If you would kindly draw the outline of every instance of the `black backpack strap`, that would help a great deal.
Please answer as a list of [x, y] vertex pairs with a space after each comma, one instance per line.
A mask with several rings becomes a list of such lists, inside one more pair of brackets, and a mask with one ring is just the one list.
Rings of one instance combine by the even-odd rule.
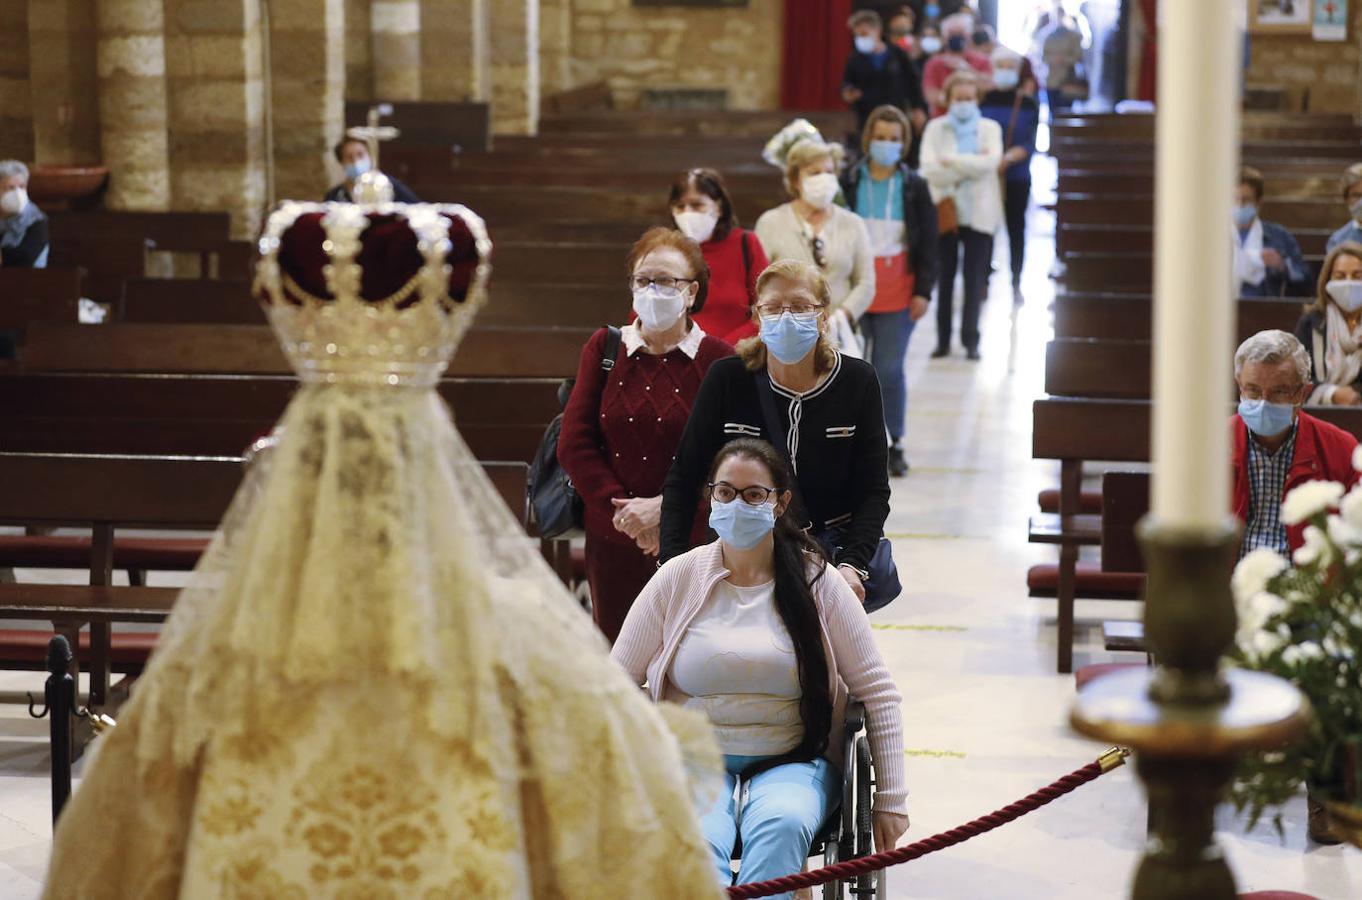
[[601, 369], [608, 372], [612, 370], [617, 360], [622, 340], [622, 330], [616, 326], [611, 325], [606, 326], [607, 332], [601, 360]]
[[776, 450], [785, 460], [790, 467], [792, 478], [791, 486], [792, 504], [796, 514], [796, 519], [802, 521], [806, 529], [812, 526], [799, 487], [798, 478], [794, 463], [788, 452], [788, 438], [776, 408], [774, 392], [771, 386], [769, 375], [765, 369], [752, 373], [767, 432], [772, 438]]

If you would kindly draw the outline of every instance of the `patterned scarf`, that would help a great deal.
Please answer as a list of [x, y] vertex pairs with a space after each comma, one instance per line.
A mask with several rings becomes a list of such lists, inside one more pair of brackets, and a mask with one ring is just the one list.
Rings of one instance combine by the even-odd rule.
[[19, 245], [30, 227], [45, 217], [37, 205], [30, 201], [24, 207], [18, 214], [11, 216], [0, 216], [0, 247], [15, 247]]

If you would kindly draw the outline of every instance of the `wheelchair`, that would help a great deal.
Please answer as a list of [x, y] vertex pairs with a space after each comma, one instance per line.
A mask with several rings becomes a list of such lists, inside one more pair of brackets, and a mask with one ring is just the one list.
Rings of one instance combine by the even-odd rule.
[[[840, 807], [832, 814], [820, 833], [815, 836], [809, 851], [809, 858], [822, 856], [820, 867], [868, 855], [874, 853], [872, 804], [875, 782], [868, 737], [865, 728], [865, 709], [860, 702], [851, 699], [845, 709], [843, 791]], [[855, 900], [883, 900], [887, 895], [884, 869], [851, 879], [833, 881], [820, 886], [822, 900], [844, 900], [848, 895]], [[732, 857], [736, 861], [741, 858], [741, 840]]]

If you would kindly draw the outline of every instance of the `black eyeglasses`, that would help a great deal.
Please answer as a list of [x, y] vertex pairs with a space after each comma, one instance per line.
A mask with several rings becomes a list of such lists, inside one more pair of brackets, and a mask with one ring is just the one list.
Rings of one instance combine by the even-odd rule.
[[825, 252], [826, 248], [824, 240], [821, 236], [816, 236], [811, 239], [811, 246], [815, 264], [820, 268], [825, 268], [827, 263]]
[[629, 285], [633, 291], [642, 291], [653, 285], [664, 291], [678, 291], [686, 284], [694, 281], [694, 279], [686, 278], [678, 278], [670, 276], [662, 276], [652, 277], [641, 275], [630, 276]]
[[745, 504], [756, 506], [765, 503], [777, 489], [758, 485], [754, 485], [739, 489], [729, 483], [721, 481], [707, 484], [711, 499], [721, 503], [728, 503], [740, 496]]

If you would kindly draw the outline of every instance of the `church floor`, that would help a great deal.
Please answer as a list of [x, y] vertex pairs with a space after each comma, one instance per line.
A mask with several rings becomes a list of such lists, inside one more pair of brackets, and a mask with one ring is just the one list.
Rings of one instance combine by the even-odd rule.
[[[1040, 489], [1058, 484], [1057, 466], [1030, 460], [1031, 401], [1041, 393], [1052, 286], [1046, 276], [1052, 257], [1052, 219], [1035, 212], [1024, 284], [1027, 303], [1013, 317], [1005, 249], [999, 241], [998, 269], [985, 313], [981, 362], [927, 359], [936, 342], [934, 320], [924, 319], [909, 348], [909, 459], [914, 469], [896, 482], [888, 525], [906, 594], [873, 618], [880, 644], [903, 695], [912, 826], [906, 839], [922, 838], [992, 811], [1089, 762], [1106, 749], [1070, 733], [1065, 722], [1074, 694], [1073, 677], [1055, 674], [1054, 602], [1027, 598], [1024, 575], [1031, 564], [1055, 560], [1055, 550], [1026, 544], [1026, 523]], [[890, 871], [889, 897], [922, 900], [1101, 900], [1124, 897], [1143, 841], [1146, 803], [1129, 768], [1116, 771], [1009, 826]], [[23, 704], [23, 691], [42, 692], [41, 675], [0, 672], [0, 900], [36, 898], [50, 843], [45, 721], [30, 720]], [[1293, 889], [1326, 900], [1362, 897], [1362, 853], [1348, 848], [1306, 846], [1304, 801], [1287, 807], [1284, 843], [1267, 824], [1248, 834], [1229, 809], [1221, 809], [1219, 840], [1228, 853], [1240, 890]], [[1079, 603], [1076, 666], [1118, 658], [1101, 649], [1101, 620], [1139, 617], [1134, 603]]]

